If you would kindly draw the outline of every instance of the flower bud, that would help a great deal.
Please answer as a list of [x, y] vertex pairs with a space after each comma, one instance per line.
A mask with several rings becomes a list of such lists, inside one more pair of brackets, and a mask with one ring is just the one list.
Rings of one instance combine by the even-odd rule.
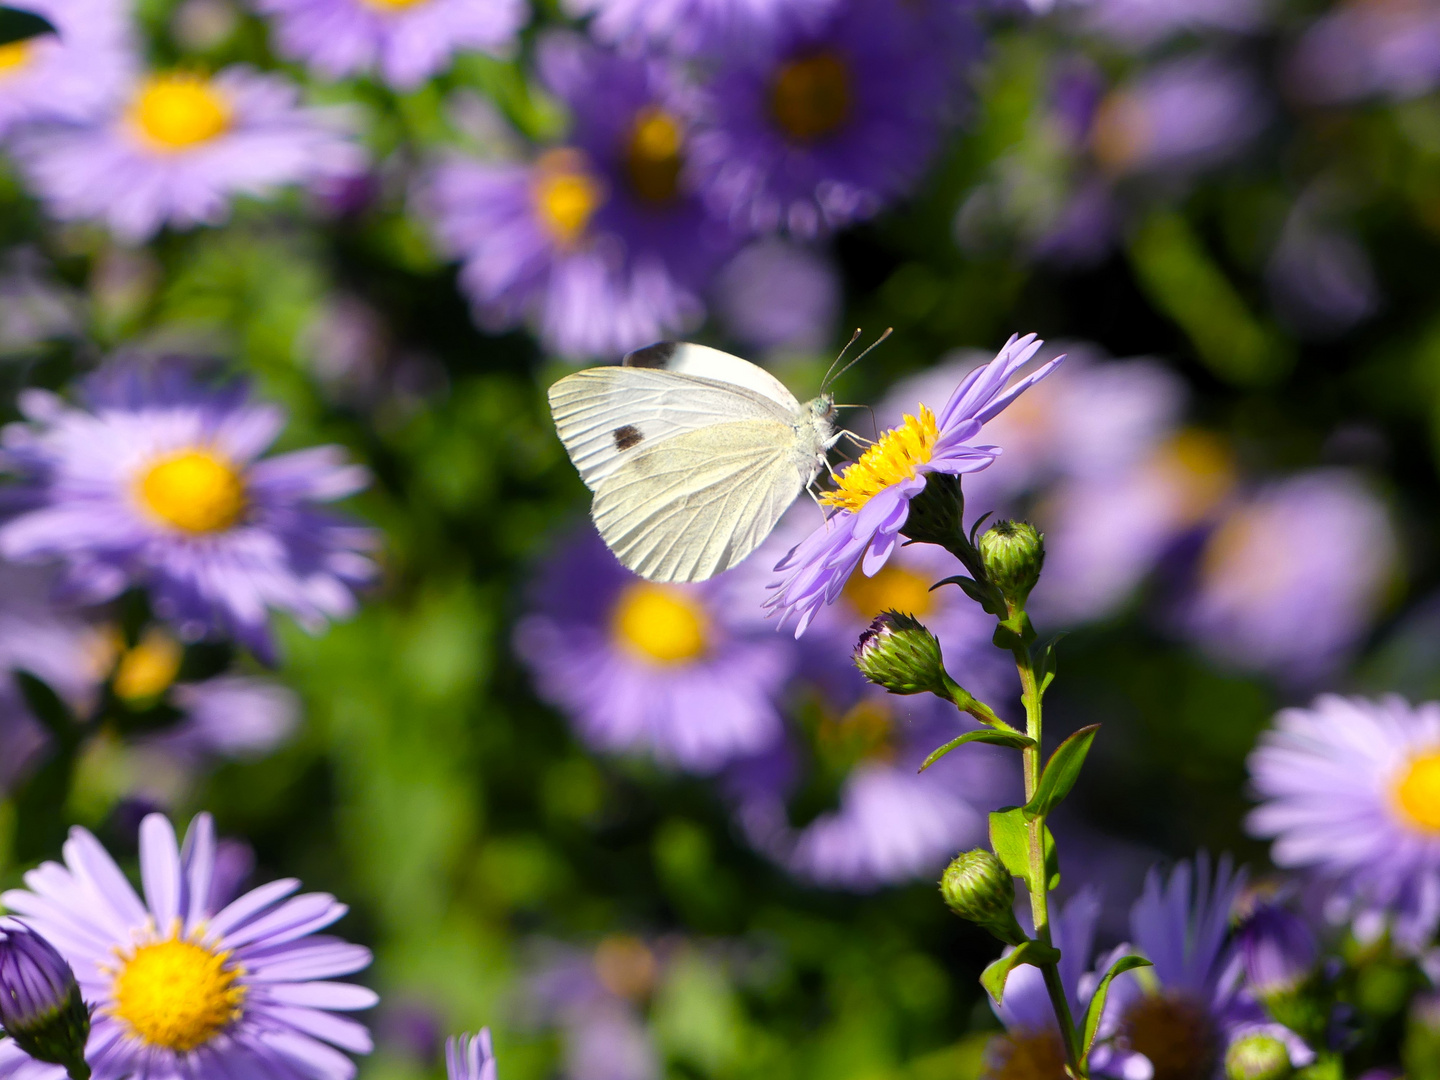
[[930, 692], [948, 698], [947, 684], [940, 643], [926, 627], [913, 617], [892, 610], [879, 615], [861, 635], [854, 652], [855, 664], [865, 678], [892, 693], [906, 695]]
[[1302, 919], [1287, 908], [1279, 904], [1261, 901], [1238, 928], [1237, 936], [1250, 989], [1262, 999], [1295, 991], [1310, 974], [1318, 959], [1318, 947], [1315, 937]]
[[1014, 916], [1013, 906], [1015, 895], [1012, 875], [989, 850], [977, 849], [956, 857], [944, 872], [940, 885], [942, 896], [949, 907], [958, 915], [981, 926], [1008, 944], [1017, 945], [1027, 939]]
[[1283, 1041], [1268, 1033], [1256, 1032], [1237, 1038], [1230, 1046], [1225, 1057], [1226, 1080], [1283, 1080], [1291, 1074], [1292, 1069], [1288, 1049]]
[[0, 919], [0, 1024], [18, 1047], [37, 1060], [65, 1066], [72, 1077], [88, 1077], [89, 1071], [83, 1060], [91, 1022], [71, 967], [50, 943], [15, 919]]
[[1000, 589], [1006, 600], [1016, 607], [1022, 607], [1039, 578], [1044, 560], [1043, 535], [1027, 522], [1016, 522], [1005, 520], [996, 523], [981, 536], [979, 546], [982, 560], [989, 580]]

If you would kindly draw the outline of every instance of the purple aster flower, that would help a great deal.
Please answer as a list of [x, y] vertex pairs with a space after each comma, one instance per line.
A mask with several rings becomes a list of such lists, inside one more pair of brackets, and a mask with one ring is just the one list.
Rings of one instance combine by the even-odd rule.
[[[1064, 1075], [1065, 1053], [1054, 1011], [1040, 970], [1024, 964], [1014, 969], [1007, 980], [1002, 1004], [991, 1007], [1006, 1029], [1005, 1035], [993, 1041], [987, 1052], [989, 1076], [1059, 1077]], [[1085, 977], [1093, 955], [1095, 932], [1101, 909], [1100, 895], [1092, 888], [1086, 887], [1069, 900], [1053, 917], [1050, 924], [1052, 943], [1061, 950], [1060, 976], [1073, 1017], [1083, 1017], [1096, 979]], [[1119, 977], [1123, 981], [1134, 977], [1128, 974]]]
[[1279, 867], [1306, 871], [1328, 897], [1327, 915], [1337, 921], [1357, 919], [1356, 931], [1370, 937], [1392, 919], [1395, 939], [1412, 950], [1430, 941], [1440, 920], [1440, 753], [1440, 703], [1412, 706], [1396, 695], [1374, 700], [1322, 695], [1308, 708], [1283, 709], [1248, 760], [1252, 786], [1261, 802], [1246, 821], [1251, 834], [1273, 839], [1271, 858]]
[[1314, 682], [1339, 668], [1368, 631], [1396, 569], [1397, 544], [1386, 507], [1359, 476], [1343, 470], [1317, 470], [1273, 484], [1231, 509], [1211, 535], [1201, 553], [1197, 584], [1176, 618], [1184, 633], [1220, 662], [1271, 673], [1294, 683]]
[[716, 314], [728, 334], [746, 345], [762, 350], [805, 352], [819, 351], [831, 338], [840, 312], [842, 284], [835, 264], [816, 251], [775, 238], [766, 238], [748, 245], [721, 271], [716, 284]]
[[1262, 28], [1268, 20], [1269, 0], [1083, 0], [1075, 6], [1082, 8], [1081, 21], [1090, 29], [1132, 49], [1144, 49], [1181, 33], [1203, 31], [1222, 31], [1234, 33], [1252, 33]]
[[1042, 344], [1032, 335], [1013, 337], [989, 364], [975, 369], [959, 384], [938, 416], [922, 403], [916, 415], [886, 433], [838, 477], [838, 489], [821, 497], [833, 510], [823, 526], [800, 543], [775, 567], [782, 575], [766, 605], [781, 615], [781, 625], [796, 615], [796, 638], [802, 635], [821, 608], [835, 601], [856, 567], [873, 577], [896, 549], [909, 512], [909, 501], [923, 491], [928, 473], [962, 475], [986, 468], [1000, 455], [999, 447], [973, 444], [984, 424], [998, 415], [1024, 391], [1054, 370], [1061, 360], [1053, 360], [1006, 389], [1011, 377], [1033, 357]]
[[1375, 0], [1371, 2], [1341, 4], [1312, 24], [1297, 44], [1286, 70], [1287, 87], [1302, 101], [1331, 105], [1371, 97], [1405, 100], [1427, 94], [1440, 84], [1440, 12], [1433, 4], [1408, 0]]
[[481, 1029], [477, 1036], [467, 1033], [448, 1039], [446, 1043], [446, 1066], [448, 1080], [497, 1080], [497, 1070], [489, 1027]]
[[711, 773], [733, 758], [765, 751], [781, 737], [782, 723], [777, 701], [793, 666], [792, 649], [769, 634], [751, 612], [758, 612], [759, 592], [746, 596], [745, 579], [727, 573], [701, 585], [664, 585], [646, 582], [625, 570], [589, 529], [545, 566], [535, 589], [532, 611], [516, 628], [516, 648], [534, 675], [539, 693], [567, 714], [586, 745], [605, 752], [642, 751], [685, 771]]
[[278, 49], [284, 56], [307, 63], [315, 72], [332, 79], [378, 70], [385, 82], [399, 90], [411, 90], [446, 68], [457, 51], [477, 51], [508, 57], [529, 14], [524, 0], [379, 0], [254, 0], [256, 8], [274, 20]]
[[1136, 79], [1112, 92], [1097, 108], [1090, 136], [1091, 150], [1103, 170], [1110, 175], [1138, 173], [1186, 174], [1218, 165], [1232, 158], [1262, 132], [1269, 115], [1261, 85], [1250, 70], [1217, 56], [1200, 53], [1160, 63], [1144, 71]]
[[688, 181], [689, 138], [683, 86], [665, 62], [602, 52], [564, 34], [543, 41], [539, 61], [547, 85], [570, 106], [575, 119], [570, 145], [545, 150], [534, 162], [522, 164], [453, 160], [434, 168], [419, 197], [443, 248], [463, 261], [460, 282], [481, 325], [494, 330], [528, 321], [547, 347], [572, 358], [616, 354], [695, 327], [703, 317], [702, 293], [734, 244], [726, 230], [709, 219]]
[[763, 40], [745, 39], [728, 47], [708, 85], [690, 162], [714, 210], [742, 231], [770, 232], [782, 228], [804, 238], [871, 216], [912, 189], [931, 161], [956, 103], [957, 72], [963, 72], [978, 40], [961, 5], [920, 0], [903, 6], [880, 0], [839, 0], [820, 24], [798, 19]]
[[339, 112], [301, 107], [296, 88], [280, 77], [236, 66], [211, 78], [180, 72], [154, 73], [132, 87], [123, 104], [92, 126], [39, 128], [16, 139], [13, 151], [18, 165], [51, 214], [60, 220], [101, 219], [122, 241], [142, 242], [167, 225], [182, 228], [225, 221], [234, 195], [267, 196], [277, 188], [351, 174], [363, 167], [364, 153], [346, 130]]
[[661, 1057], [640, 1009], [655, 989], [663, 961], [655, 949], [639, 938], [620, 934], [604, 937], [593, 950], [551, 945], [545, 948], [528, 986], [533, 1021], [559, 1028], [563, 1049], [562, 1074], [570, 1080], [655, 1080], [662, 1075]]
[[1319, 958], [1319, 945], [1307, 922], [1278, 899], [1258, 899], [1252, 910], [1246, 914], [1237, 929], [1236, 936], [1245, 971], [1247, 989], [1261, 999], [1274, 995], [1292, 992], [1300, 986], [1315, 968]]
[[25, 0], [24, 9], [44, 16], [58, 32], [0, 47], [0, 136], [8, 135], [21, 125], [47, 121], [82, 122], [98, 119], [122, 99], [139, 63], [131, 30], [129, 5], [121, 0]]
[[[343, 916], [347, 909], [325, 893], [291, 897], [300, 884], [291, 878], [272, 882], [218, 909], [208, 904], [216, 852], [213, 824], [207, 813], [194, 818], [181, 849], [168, 819], [152, 813], [139, 830], [143, 902], [108, 853], [88, 831], [74, 827], [64, 847], [65, 866], [49, 861], [24, 876], [29, 889], [7, 890], [0, 899], [54, 945], [73, 968], [85, 1001], [95, 1006], [87, 1058], [97, 1080], [116, 1080], [133, 1075], [173, 1078], [201, 1075], [265, 1075], [295, 1080], [347, 1080], [355, 1074], [355, 1064], [342, 1052], [367, 1053], [372, 1043], [364, 1026], [334, 1013], [371, 1007], [378, 998], [366, 987], [326, 980], [365, 969], [371, 958], [368, 949], [314, 934]], [[0, 1043], [0, 1076], [22, 1080], [61, 1080], [63, 1068], [38, 1064], [7, 1039]]]
[[317, 507], [362, 489], [368, 477], [336, 447], [318, 447], [260, 460], [284, 423], [280, 409], [247, 401], [246, 386], [200, 387], [178, 363], [149, 367], [122, 358], [90, 377], [83, 386], [84, 407], [70, 406], [53, 394], [34, 390], [22, 394], [21, 408], [28, 421], [6, 426], [2, 435], [6, 465], [23, 479], [13, 498], [18, 507], [0, 527], [0, 552], [16, 561], [61, 563], [63, 591], [85, 602], [107, 601], [132, 584], [148, 587], [155, 610], [189, 638], [217, 629], [233, 634], [264, 659], [274, 652], [267, 621], [271, 607], [288, 612], [312, 633], [355, 610], [354, 589], [373, 578], [374, 566], [362, 552], [373, 545], [374, 535]]

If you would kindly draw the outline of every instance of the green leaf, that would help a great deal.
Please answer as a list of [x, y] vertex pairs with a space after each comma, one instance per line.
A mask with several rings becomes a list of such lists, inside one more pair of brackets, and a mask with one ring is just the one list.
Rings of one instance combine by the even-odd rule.
[[1058, 670], [1057, 645], [1069, 633], [1062, 631], [1049, 639], [1041, 648], [1037, 668], [1038, 691], [1042, 697], [1056, 676]]
[[48, 20], [33, 12], [10, 7], [0, 7], [0, 46], [21, 42], [48, 33], [59, 33]]
[[[1029, 842], [1028, 823], [1024, 816], [1022, 807], [1009, 807], [990, 813], [989, 818], [989, 833], [992, 850], [1009, 872], [1023, 880], [1032, 892], [1037, 888], [1030, 880], [1029, 867]], [[1047, 826], [1044, 831], [1044, 848], [1046, 872], [1046, 888], [1052, 890], [1059, 884], [1058, 854], [1053, 836]]]
[[1015, 967], [1025, 964], [1036, 966], [1058, 962], [1061, 956], [1060, 951], [1037, 940], [1029, 939], [1009, 953], [987, 966], [981, 976], [981, 983], [997, 1005], [1002, 1003], [1005, 985], [1010, 973]]
[[1083, 1063], [1088, 1057], [1102, 1018], [1108, 991], [1113, 980], [1119, 975], [1136, 968], [1152, 966], [1150, 961], [1138, 955], [1130, 954], [1117, 959], [1111, 966], [1095, 988], [1086, 1011], [1083, 1029], [1083, 1046], [1081, 1057]]
[[1046, 815], [1065, 798], [1074, 786], [1099, 726], [1095, 724], [1083, 728], [1073, 734], [1058, 747], [1047, 763], [1033, 797], [1023, 809], [1026, 821]]
[[954, 584], [961, 588], [971, 599], [980, 604], [987, 613], [1003, 618], [1006, 613], [1003, 597], [995, 587], [987, 582], [982, 582], [961, 574], [941, 580], [931, 587], [931, 592], [947, 584]]
[[1034, 745], [1033, 740], [1018, 732], [989, 729], [982, 729], [965, 733], [943, 745], [930, 754], [917, 771], [922, 772], [953, 750], [967, 743], [981, 742], [1021, 749]]
[[40, 721], [62, 746], [69, 747], [79, 738], [79, 728], [75, 718], [68, 707], [48, 684], [28, 671], [15, 669], [13, 675], [32, 714]]

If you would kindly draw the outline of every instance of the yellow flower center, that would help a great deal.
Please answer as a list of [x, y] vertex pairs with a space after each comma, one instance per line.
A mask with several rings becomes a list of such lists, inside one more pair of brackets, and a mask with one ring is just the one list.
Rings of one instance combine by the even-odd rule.
[[131, 118], [147, 141], [156, 147], [168, 150], [186, 149], [208, 141], [222, 134], [230, 127], [232, 116], [231, 106], [206, 77], [184, 73], [171, 73], [150, 77], [136, 97], [130, 111]]
[[830, 134], [842, 127], [849, 118], [852, 108], [852, 93], [850, 73], [846, 63], [834, 53], [823, 52], [789, 62], [780, 68], [771, 86], [770, 101], [772, 116], [781, 129], [797, 141], [811, 142]]
[[0, 75], [12, 73], [27, 65], [33, 57], [33, 40], [22, 40], [0, 46]]
[[247, 503], [243, 479], [236, 469], [217, 455], [204, 450], [189, 450], [162, 459], [150, 465], [139, 479], [138, 488], [141, 504], [157, 518], [183, 531], [198, 534], [222, 531], [234, 525], [244, 513]]
[[559, 149], [547, 152], [537, 161], [533, 197], [539, 218], [556, 242], [562, 246], [573, 245], [583, 235], [593, 215], [605, 201], [606, 196], [602, 182], [592, 172], [583, 154], [575, 150]]
[[132, 648], [123, 653], [116, 666], [112, 684], [115, 694], [128, 703], [138, 703], [153, 700], [170, 688], [179, 672], [183, 653], [180, 643], [162, 630], [152, 629]]
[[656, 203], [664, 203], [673, 199], [678, 189], [680, 172], [683, 164], [682, 154], [683, 132], [677, 119], [665, 111], [652, 107], [641, 111], [637, 116], [631, 130], [625, 154], [626, 169], [635, 193], [645, 200]]
[[132, 1033], [149, 1044], [185, 1053], [202, 1045], [240, 1016], [247, 988], [237, 982], [242, 971], [229, 964], [229, 952], [217, 952], [195, 942], [176, 937], [137, 947], [123, 962], [114, 978], [112, 1014], [129, 1027]]
[[1395, 801], [1407, 822], [1427, 832], [1440, 833], [1440, 751], [1433, 751], [1413, 758], [1394, 786]]
[[902, 424], [884, 433], [881, 438], [864, 452], [858, 461], [848, 466], [839, 477], [837, 490], [820, 495], [821, 503], [856, 513], [873, 497], [894, 484], [915, 477], [918, 466], [930, 462], [938, 431], [935, 415], [922, 403], [918, 417], [906, 415]]
[[644, 582], [637, 582], [627, 586], [622, 593], [612, 616], [612, 630], [615, 638], [626, 651], [651, 663], [668, 666], [686, 663], [702, 655], [708, 649], [709, 625], [705, 612], [692, 596], [678, 588]]
[[927, 579], [909, 570], [888, 563], [871, 578], [861, 573], [852, 574], [844, 588], [843, 595], [861, 617], [867, 620], [872, 619], [882, 612], [893, 610], [922, 619], [933, 608], [934, 598]]

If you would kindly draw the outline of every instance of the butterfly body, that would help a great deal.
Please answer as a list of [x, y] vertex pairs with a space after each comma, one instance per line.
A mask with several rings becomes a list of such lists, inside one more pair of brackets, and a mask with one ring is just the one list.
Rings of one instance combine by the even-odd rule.
[[742, 359], [703, 346], [665, 342], [629, 354], [621, 365], [584, 370], [556, 382], [548, 395], [558, 432], [585, 483], [596, 493], [591, 513], [603, 539], [624, 565], [644, 578], [663, 582], [704, 580], [738, 563], [765, 539], [786, 509], [826, 465], [828, 450], [836, 440], [833, 398], [827, 393], [802, 404], [771, 374]]

